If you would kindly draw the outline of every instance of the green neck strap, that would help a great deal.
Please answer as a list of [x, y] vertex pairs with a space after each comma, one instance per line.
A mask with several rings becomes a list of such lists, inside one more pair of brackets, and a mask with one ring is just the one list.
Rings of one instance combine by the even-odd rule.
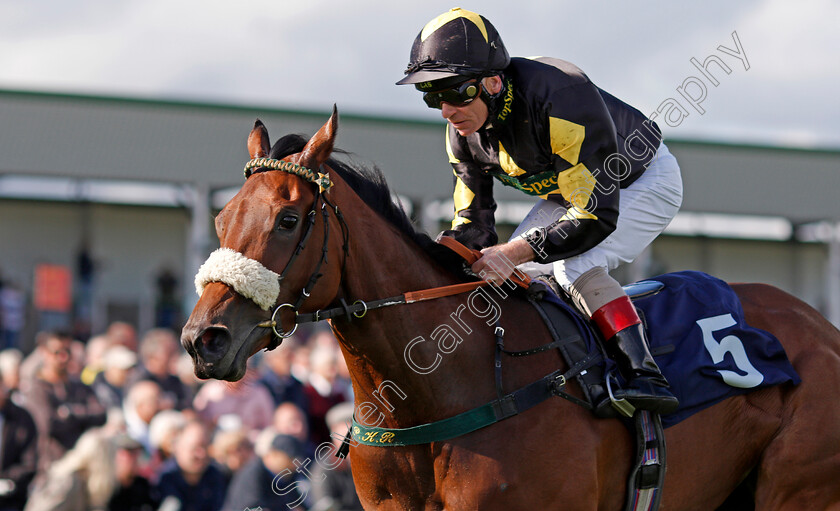
[[496, 416], [491, 402], [482, 406], [452, 417], [435, 422], [407, 428], [385, 428], [364, 426], [356, 421], [354, 416], [352, 422], [352, 438], [353, 442], [374, 446], [402, 446], [423, 444], [457, 437], [487, 426], [496, 422], [501, 419]]
[[587, 357], [586, 364], [579, 364], [562, 374], [560, 370], [551, 373], [542, 378], [503, 397], [449, 418], [408, 428], [389, 428], [371, 427], [360, 424], [353, 416], [351, 432], [352, 443], [384, 447], [418, 445], [454, 438], [472, 432], [521, 413], [553, 396], [571, 397], [562, 390], [567, 379], [576, 375], [595, 361], [594, 357]]

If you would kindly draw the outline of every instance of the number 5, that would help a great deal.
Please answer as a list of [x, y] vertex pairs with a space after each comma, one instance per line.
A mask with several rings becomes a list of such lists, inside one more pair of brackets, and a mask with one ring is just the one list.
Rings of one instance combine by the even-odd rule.
[[704, 344], [715, 365], [722, 362], [726, 353], [730, 352], [736, 365], [745, 375], [727, 370], [718, 370], [726, 384], [740, 388], [752, 388], [757, 386], [763, 381], [764, 377], [751, 363], [748, 358], [741, 340], [736, 335], [727, 335], [719, 343], [711, 333], [733, 326], [736, 322], [730, 313], [702, 319], [696, 322], [700, 327], [703, 334]]

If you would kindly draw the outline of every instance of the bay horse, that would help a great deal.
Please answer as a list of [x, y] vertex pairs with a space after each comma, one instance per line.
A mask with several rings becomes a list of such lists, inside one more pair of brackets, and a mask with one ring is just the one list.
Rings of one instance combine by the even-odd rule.
[[[293, 329], [294, 315], [431, 288], [463, 282], [437, 261], [429, 237], [416, 232], [401, 209], [393, 204], [384, 179], [375, 171], [354, 168], [331, 158], [337, 130], [337, 111], [310, 140], [287, 135], [271, 147], [267, 130], [258, 120], [247, 142], [251, 159], [285, 160], [283, 171], [255, 171], [215, 219], [220, 244], [238, 259], [245, 274], [254, 262], [259, 273], [279, 276], [274, 293], [250, 289], [248, 299], [228, 281], [207, 282], [182, 334], [182, 343], [193, 358], [197, 377], [236, 381], [244, 375], [247, 358], [274, 343], [272, 310], [281, 335]], [[725, 400], [667, 429], [668, 463], [661, 506], [665, 510], [710, 510], [719, 507], [750, 474], [757, 510], [840, 510], [840, 333], [813, 308], [777, 288], [759, 284], [733, 284], [750, 324], [776, 335], [803, 382], [767, 388]], [[351, 445], [349, 453], [356, 490], [367, 510], [622, 510], [633, 442], [627, 429], [619, 420], [595, 418], [589, 411], [564, 399], [549, 399], [521, 414], [462, 436], [420, 445], [393, 447]], [[464, 294], [387, 307], [330, 320], [349, 369], [357, 410], [381, 419], [381, 427], [404, 428], [448, 418], [495, 399], [493, 325], [474, 314], [463, 313]], [[512, 295], [498, 302], [507, 349], [524, 350], [546, 342], [549, 334], [532, 305]], [[505, 363], [502, 379], [510, 389], [522, 387], [565, 364], [555, 350]], [[436, 327], [453, 320], [461, 321], [462, 339], [435, 337]]]

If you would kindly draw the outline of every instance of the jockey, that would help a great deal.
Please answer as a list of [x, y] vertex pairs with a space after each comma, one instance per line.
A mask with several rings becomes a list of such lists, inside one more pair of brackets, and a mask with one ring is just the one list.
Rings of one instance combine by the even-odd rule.
[[[447, 124], [446, 150], [455, 175], [454, 199], [455, 214], [451, 230], [442, 232], [473, 248], [481, 248], [482, 255], [471, 270], [499, 286], [517, 268], [532, 275], [551, 273], [599, 329], [628, 384], [614, 395], [640, 408], [664, 414], [673, 412], [678, 404], [649, 351], [642, 322], [629, 298], [607, 271], [635, 259], [674, 218], [683, 199], [679, 165], [663, 143], [659, 127], [634, 108], [595, 86], [581, 70], [569, 62], [548, 58], [511, 58], [491, 22], [475, 13], [457, 7], [429, 21], [414, 41], [402, 84], [414, 84], [429, 107], [439, 109]], [[507, 242], [497, 245], [492, 188], [494, 178], [540, 199]]]

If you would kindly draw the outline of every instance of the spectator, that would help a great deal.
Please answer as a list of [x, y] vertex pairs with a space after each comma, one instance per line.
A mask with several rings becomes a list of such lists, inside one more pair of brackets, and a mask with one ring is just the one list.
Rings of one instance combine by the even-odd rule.
[[178, 280], [171, 268], [168, 267], [161, 270], [156, 279], [157, 295], [155, 308], [156, 310], [156, 326], [171, 328], [176, 328], [176, 325], [183, 324], [181, 320], [181, 306], [180, 302]]
[[293, 336], [285, 340], [280, 347], [262, 354], [262, 361], [264, 366], [258, 381], [268, 389], [272, 396], [275, 406], [279, 405], [284, 402], [291, 402], [305, 410], [307, 406], [302, 383], [291, 374], [292, 361], [299, 344]]
[[147, 454], [151, 456], [152, 450], [149, 435], [149, 426], [153, 418], [161, 410], [161, 389], [154, 381], [138, 381], [129, 390], [123, 404], [123, 410], [128, 434], [142, 445]]
[[222, 430], [216, 431], [211, 448], [211, 454], [220, 467], [225, 473], [228, 480], [243, 467], [246, 463], [250, 461], [254, 454], [254, 450], [246, 432], [242, 429], [228, 431]]
[[224, 505], [224, 511], [241, 511], [247, 508], [261, 508], [271, 510], [299, 509], [306, 493], [301, 494], [300, 489], [305, 481], [295, 480], [296, 466], [293, 460], [302, 456], [300, 442], [292, 436], [274, 433], [268, 447], [259, 449], [258, 455], [234, 475]]
[[20, 383], [19, 388], [24, 395], [27, 391], [29, 386], [35, 381], [43, 363], [42, 351], [37, 348], [37, 334], [36, 336], [36, 349], [24, 357], [19, 367]]
[[0, 280], [0, 349], [18, 348], [20, 334], [24, 327], [25, 323], [26, 307], [25, 294], [18, 286], [8, 281], [4, 281]]
[[91, 386], [102, 404], [108, 409], [122, 407], [124, 394], [124, 387], [131, 373], [137, 362], [137, 356], [122, 345], [116, 345], [107, 349], [102, 358], [102, 371], [96, 375]]
[[67, 334], [56, 332], [41, 332], [36, 337], [37, 349], [43, 361], [37, 375], [30, 385], [24, 386], [24, 397], [26, 406], [34, 418], [39, 434], [39, 476], [45, 474], [47, 468], [66, 453], [86, 430], [104, 424], [106, 420], [106, 411], [92, 390], [76, 378], [71, 378], [67, 370], [70, 361], [71, 339]]
[[112, 344], [117, 344], [122, 345], [134, 352], [137, 352], [137, 333], [135, 327], [130, 324], [125, 322], [118, 321], [110, 324], [105, 334], [110, 340]]
[[106, 422], [101, 428], [106, 436], [112, 437], [118, 434], [126, 432], [126, 426], [125, 419], [122, 408], [110, 408], [106, 410]]
[[[339, 459], [331, 457], [326, 464], [317, 463], [313, 469], [312, 482], [312, 488], [313, 510], [348, 511], [364, 511], [357, 495], [350, 468], [350, 458]], [[337, 405], [330, 409], [326, 416], [326, 421], [330, 429], [333, 448], [337, 451], [349, 429], [354, 409], [353, 404], [348, 402]]]
[[104, 368], [104, 356], [107, 350], [112, 346], [112, 341], [104, 334], [89, 339], [86, 345], [86, 363], [80, 376], [81, 381], [88, 385], [92, 385], [96, 377]]
[[138, 442], [127, 435], [123, 434], [115, 437], [114, 442], [116, 447], [115, 470], [118, 486], [108, 503], [107, 511], [153, 511], [158, 509], [159, 502], [155, 492], [147, 479], [139, 474], [138, 460], [144, 447]]
[[293, 436], [299, 440], [304, 447], [304, 454], [308, 457], [314, 456], [315, 445], [310, 441], [308, 421], [305, 412], [296, 405], [290, 402], [286, 402], [277, 407], [273, 415], [272, 428], [275, 432]]
[[149, 425], [149, 439], [152, 450], [152, 454], [147, 467], [143, 472], [150, 476], [152, 473], [157, 473], [162, 465], [173, 456], [174, 440], [187, 423], [187, 419], [182, 412], [175, 410], [163, 410], [155, 415]]
[[0, 375], [2, 375], [2, 382], [5, 386], [11, 397], [17, 404], [20, 397], [18, 393], [20, 385], [20, 367], [23, 357], [19, 349], [11, 348], [0, 351]]
[[307, 410], [310, 434], [310, 439], [317, 445], [329, 440], [329, 432], [325, 420], [325, 415], [330, 408], [346, 400], [342, 391], [336, 385], [337, 369], [336, 371], [337, 355], [335, 348], [320, 346], [311, 351], [310, 362], [311, 370], [304, 389], [308, 404]]
[[180, 411], [174, 410], [163, 410], [154, 416], [150, 424], [149, 433], [150, 442], [153, 450], [161, 451], [164, 460], [168, 459], [172, 456], [174, 448], [174, 441], [188, 421]]
[[85, 366], [86, 354], [85, 344], [83, 342], [74, 339], [71, 343], [70, 348], [70, 359], [67, 368], [68, 374], [75, 378], [80, 379], [81, 373]]
[[175, 371], [176, 375], [183, 385], [186, 393], [185, 399], [187, 403], [191, 404], [194, 400], [195, 396], [202, 385], [202, 381], [195, 376], [193, 361], [189, 354], [183, 351], [176, 361], [176, 367]]
[[299, 381], [304, 382], [308, 380], [310, 372], [310, 362], [311, 348], [306, 344], [300, 344], [294, 351], [292, 359], [292, 363], [290, 371], [291, 375]]
[[28, 488], [37, 471], [37, 430], [33, 419], [29, 412], [13, 403], [3, 382], [5, 373], [0, 379], [0, 510], [4, 511], [21, 510], [26, 502], [28, 494]]
[[115, 468], [115, 444], [99, 430], [95, 429], [86, 432], [79, 439], [78, 443], [50, 468], [48, 476], [34, 488], [24, 511], [90, 511], [104, 509], [118, 485]]
[[219, 511], [224, 501], [226, 489], [226, 480], [221, 470], [212, 463], [207, 448], [210, 438], [206, 426], [198, 421], [193, 421], [185, 425], [174, 441], [174, 457], [163, 465], [158, 482], [158, 490], [164, 506], [173, 501], [179, 504], [182, 511]]
[[319, 326], [308, 339], [307, 344], [314, 349], [321, 348], [337, 348], [338, 342], [335, 336], [329, 328], [325, 326], [319, 325]]
[[243, 425], [248, 429], [249, 435], [256, 436], [257, 432], [271, 425], [274, 404], [270, 394], [264, 386], [257, 384], [255, 371], [249, 368], [241, 380], [233, 383], [216, 380], [206, 382], [199, 391], [195, 398], [193, 406], [199, 417], [209, 423], [216, 424], [221, 415], [234, 414], [241, 418]]
[[162, 328], [149, 330], [143, 337], [140, 344], [140, 354], [142, 367], [137, 376], [136, 380], [152, 380], [160, 386], [165, 400], [172, 403], [165, 406], [165, 408], [174, 408], [180, 410], [189, 407], [188, 392], [181, 380], [174, 374], [175, 358], [179, 354], [180, 345], [174, 333], [170, 330]]

